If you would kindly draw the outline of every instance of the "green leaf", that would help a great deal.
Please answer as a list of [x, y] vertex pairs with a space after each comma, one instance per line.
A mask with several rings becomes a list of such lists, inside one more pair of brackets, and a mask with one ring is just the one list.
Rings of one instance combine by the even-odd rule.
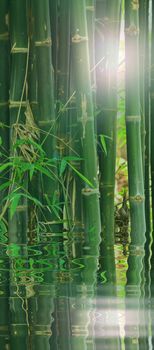
[[68, 162], [68, 164], [80, 178], [87, 184], [91, 187], [94, 188], [93, 184], [81, 173], [71, 164]]
[[67, 165], [67, 161], [64, 159], [63, 158], [60, 164], [60, 176], [62, 176], [62, 174], [63, 174], [65, 170]]
[[31, 196], [30, 194], [22, 194], [22, 196], [30, 200], [36, 204], [38, 206], [43, 207], [42, 203], [36, 198]]
[[1, 191], [10, 186], [11, 182], [12, 181], [8, 181], [6, 182], [1, 185], [0, 186], [0, 191]]
[[53, 179], [53, 177], [50, 172], [50, 171], [38, 164], [35, 164], [35, 168], [45, 175], [49, 177], [51, 179]]
[[5, 224], [1, 219], [0, 221], [0, 234], [3, 235], [6, 233], [7, 233], [7, 228]]
[[100, 135], [100, 139], [103, 150], [106, 156], [107, 156], [107, 149], [104, 135]]
[[8, 162], [0, 166], [0, 172], [1, 172], [7, 168], [12, 166], [13, 163], [12, 162]]
[[29, 173], [30, 181], [32, 180], [35, 168], [35, 167], [32, 163], [31, 166]]

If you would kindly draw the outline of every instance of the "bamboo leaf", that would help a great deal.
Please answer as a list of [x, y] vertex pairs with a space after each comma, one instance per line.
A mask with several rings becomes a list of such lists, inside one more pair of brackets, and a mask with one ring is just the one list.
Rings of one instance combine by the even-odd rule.
[[71, 164], [68, 162], [68, 164], [80, 178], [88, 185], [93, 188], [94, 188], [93, 184], [81, 173]]
[[1, 185], [0, 186], [0, 191], [1, 191], [10, 186], [11, 182], [12, 181], [8, 181], [6, 182]]
[[63, 174], [65, 170], [67, 165], [67, 161], [64, 159], [63, 158], [60, 164], [60, 176], [62, 176], [62, 174]]
[[[2, 235], [6, 234], [4, 233], [7, 233], [7, 228], [3, 221], [1, 219], [0, 224], [0, 234]], [[4, 236], [3, 235], [3, 240], [4, 240]]]
[[103, 150], [106, 156], [107, 156], [107, 149], [104, 135], [100, 135], [100, 139]]
[[0, 172], [1, 172], [9, 167], [13, 166], [12, 165], [12, 162], [8, 162], [0, 166]]
[[35, 168], [41, 172], [43, 174], [49, 177], [49, 178], [53, 179], [53, 177], [50, 172], [51, 171], [49, 171], [45, 168], [38, 164], [35, 164]]
[[30, 180], [31, 181], [34, 173], [35, 167], [32, 163], [29, 174]]

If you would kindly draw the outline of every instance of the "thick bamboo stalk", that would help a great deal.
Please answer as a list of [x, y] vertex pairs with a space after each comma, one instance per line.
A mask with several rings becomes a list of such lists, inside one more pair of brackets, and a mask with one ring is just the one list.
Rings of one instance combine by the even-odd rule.
[[154, 290], [152, 282], [154, 277], [154, 238], [153, 240], [154, 234], [154, 140], [153, 136], [154, 130], [154, 5], [152, 2], [152, 22], [151, 43], [151, 66], [150, 87], [150, 94], [151, 92], [150, 100], [151, 114], [150, 112], [151, 128], [151, 178], [151, 185], [152, 205], [152, 241], [153, 239], [151, 250], [152, 254], [151, 259], [151, 305], [151, 310], [152, 338], [152, 345], [154, 348], [154, 328], [153, 326], [154, 322], [154, 318], [153, 314], [154, 306], [153, 300]]
[[[17, 139], [23, 139], [22, 128], [22, 124], [25, 124], [26, 98], [26, 90], [27, 68], [29, 50], [28, 49], [27, 20], [27, 1], [24, 2], [11, 0], [10, 3], [10, 22], [11, 44], [11, 70], [10, 93], [10, 138], [13, 145], [16, 143]], [[29, 325], [27, 315], [27, 302], [25, 285], [18, 286], [18, 282], [16, 276], [16, 261], [12, 257], [10, 260], [11, 269], [10, 276], [10, 300], [11, 326], [11, 349], [21, 349], [21, 347], [26, 350], [28, 346], [28, 329]], [[13, 217], [11, 217], [11, 213], [9, 210], [9, 243], [12, 244], [18, 245], [21, 253], [21, 258], [27, 254], [26, 246], [27, 242], [27, 226], [28, 222], [27, 217], [27, 202], [26, 197], [20, 200]], [[22, 186], [25, 190], [27, 187], [27, 179], [25, 175], [20, 180], [13, 170], [10, 175], [11, 184], [10, 189], [10, 194], [18, 186]], [[19, 155], [13, 148], [9, 151], [14, 158], [20, 156], [22, 162], [23, 156], [21, 149]]]
[[[101, 75], [102, 81], [100, 81], [100, 77], [98, 77], [99, 84], [98, 85], [98, 91], [97, 95], [98, 107], [101, 111], [98, 117], [98, 133], [100, 136], [100, 141], [103, 137], [106, 145], [106, 152], [101, 147], [99, 154], [100, 178], [100, 187], [101, 197], [100, 202], [101, 206], [102, 234], [103, 238], [107, 244], [114, 244], [114, 198], [115, 176], [116, 143], [116, 129], [117, 107], [117, 77], [118, 59], [119, 37], [120, 15], [121, 1], [116, 2], [112, 1], [108, 1], [106, 5], [106, 10], [102, 13], [101, 22], [103, 25], [101, 33], [95, 40], [99, 40], [99, 47], [104, 44], [105, 49], [101, 51], [105, 61], [103, 71]], [[99, 17], [100, 15], [99, 7], [104, 6], [98, 0], [97, 14]], [[99, 66], [98, 71], [101, 70]]]
[[[63, 157], [69, 155], [69, 112], [68, 107], [64, 108], [69, 98], [70, 86], [70, 1], [66, 0], [60, 1], [59, 12], [59, 38], [58, 57], [57, 78], [57, 133], [58, 137], [57, 148], [61, 162]], [[63, 215], [65, 208], [67, 212], [67, 205], [69, 204], [64, 205], [66, 197], [65, 192], [66, 181], [65, 181], [67, 177], [66, 173], [67, 169], [65, 170], [61, 176], [61, 180], [63, 184], [61, 187], [60, 196], [61, 207], [61, 218], [63, 221]]]
[[[152, 32], [151, 51], [151, 135], [153, 135], [154, 129], [154, 7], [152, 3]], [[153, 228], [154, 230], [154, 139], [152, 136], [151, 138], [151, 179], [152, 197], [152, 212]]]
[[[12, 144], [15, 144], [18, 139], [24, 137], [21, 130], [22, 126], [26, 121], [25, 115], [26, 107], [26, 98], [25, 94], [27, 73], [28, 49], [27, 22], [27, 5], [26, 1], [23, 8], [21, 5], [21, 2], [12, 0], [10, 6], [10, 20], [11, 42], [11, 71], [10, 94], [10, 124], [11, 128], [10, 137]], [[26, 205], [27, 201], [23, 199], [23, 204], [21, 200], [13, 218], [10, 218], [10, 234], [9, 238], [11, 243], [27, 243], [27, 212]], [[15, 175], [11, 173], [11, 190], [13, 190], [14, 186], [13, 182], [18, 181], [15, 177]], [[22, 152], [19, 154], [11, 148], [11, 155], [14, 157], [23, 156]], [[24, 229], [23, 231], [22, 225], [24, 225]], [[19, 180], [18, 186], [20, 183], [20, 178]], [[21, 11], [21, 15], [19, 16], [20, 11]]]
[[[40, 141], [45, 152], [47, 160], [51, 161], [56, 158], [56, 149], [55, 126], [55, 113], [54, 90], [53, 71], [52, 67], [51, 50], [51, 35], [50, 28], [49, 5], [49, 1], [43, 2], [45, 3], [32, 1], [34, 22], [35, 28], [35, 39], [34, 37], [35, 44], [37, 67], [38, 93], [38, 98], [39, 112], [37, 120], [37, 123], [40, 130]], [[42, 175], [42, 185], [41, 187], [42, 199], [44, 207], [44, 218], [47, 224], [47, 230], [55, 232], [58, 220], [52, 208], [52, 202], [55, 197], [55, 204], [58, 200], [58, 184], [56, 168], [56, 164], [54, 164], [54, 167], [50, 168], [51, 173], [51, 177], [45, 176], [47, 175]], [[49, 204], [50, 210], [47, 209]]]
[[[139, 314], [140, 306], [139, 299], [141, 296], [141, 276], [143, 269], [144, 248], [146, 227], [145, 222], [145, 213], [144, 190], [143, 167], [141, 141], [141, 127], [140, 104], [140, 94], [139, 71], [139, 2], [135, 1], [125, 0], [125, 21], [126, 65], [126, 120], [127, 142], [128, 167], [129, 189], [130, 210], [131, 228], [131, 242], [129, 248], [128, 266], [127, 275], [126, 298], [126, 309], [130, 303], [135, 303], [136, 309], [136, 328], [133, 335], [133, 328], [130, 327], [130, 331], [132, 331], [132, 335], [127, 337], [125, 342], [126, 346], [126, 349], [139, 349]], [[136, 340], [132, 343], [133, 338]]]
[[[54, 82], [53, 77], [51, 46], [51, 35], [49, 9], [49, 1], [33, 0], [32, 3], [32, 15], [34, 19], [34, 38], [36, 59], [38, 90], [38, 102], [39, 112], [36, 116], [36, 121], [40, 131], [40, 141], [45, 152], [47, 161], [52, 161], [56, 156], [55, 122]], [[44, 279], [43, 283], [35, 287], [35, 294], [30, 302], [31, 343], [32, 349], [50, 349], [51, 325], [53, 321], [52, 316], [54, 309], [55, 284], [54, 279], [55, 274], [52, 272], [44, 272]], [[57, 179], [56, 162], [53, 168], [47, 168], [52, 177], [42, 174], [40, 193], [40, 199], [43, 205], [43, 215], [39, 214], [39, 221], [43, 223], [46, 228], [46, 232], [39, 231], [39, 235], [40, 241], [43, 242], [49, 241], [49, 242], [57, 240], [56, 236], [59, 226], [57, 225], [58, 219], [52, 207], [53, 198], [58, 198], [58, 183]], [[39, 311], [36, 307], [36, 302], [39, 307]]]
[[89, 51], [90, 67], [92, 71], [91, 74], [91, 82], [93, 90], [95, 93], [96, 84], [95, 73], [95, 69], [93, 69], [95, 65], [95, 0], [86, 0], [86, 10], [87, 22], [88, 34], [88, 38], [90, 38], [89, 43], [88, 41]]
[[146, 132], [145, 137], [145, 202], [146, 222], [147, 230], [150, 231], [151, 224], [150, 213], [150, 146], [151, 134], [150, 125], [151, 127], [150, 118], [150, 96], [149, 92], [150, 88], [150, 41], [150, 25], [149, 8], [150, 10], [149, 4], [149, 0], [147, 0], [146, 3], [146, 45], [145, 52], [146, 50], [145, 61], [145, 128]]
[[[9, 52], [9, 38], [8, 17], [8, 13], [9, 9], [7, 0], [2, 0], [0, 6], [1, 6], [0, 15], [0, 80], [0, 115], [1, 127], [0, 129], [1, 145], [0, 149], [1, 153], [0, 159], [1, 165], [6, 161], [6, 156], [8, 156], [9, 148], [9, 102], [9, 75], [10, 71]], [[5, 245], [8, 241], [8, 235], [5, 228], [5, 224], [1, 220], [0, 224], [1, 228], [0, 232], [1, 238], [0, 251], [1, 249], [1, 265], [0, 270], [1, 274], [0, 299], [0, 348], [5, 349], [9, 344], [9, 266], [8, 257], [6, 256], [6, 252]], [[8, 172], [3, 175], [1, 173], [0, 181], [0, 185], [1, 185], [9, 180]], [[8, 191], [4, 190], [0, 192], [0, 204]], [[0, 207], [2, 211], [2, 203]], [[5, 215], [5, 219], [7, 219], [7, 215]]]
[[145, 137], [146, 133], [145, 128], [145, 80], [146, 76], [145, 72], [146, 60], [145, 62], [146, 48], [146, 23], [147, 19], [146, 12], [146, 1], [144, 0], [140, 0], [139, 3], [139, 63], [140, 83], [140, 104], [141, 124], [141, 142], [142, 148], [143, 168], [143, 175], [145, 170], [144, 168], [145, 160]]
[[127, 138], [128, 169], [129, 183], [130, 208], [131, 220], [131, 245], [135, 244], [143, 247], [145, 242], [145, 221], [144, 198], [144, 190], [143, 173], [141, 151], [141, 134], [140, 127], [141, 123], [140, 110], [139, 81], [139, 32], [138, 21], [139, 3], [136, 4], [126, 0], [125, 5], [125, 23], [126, 45], [126, 116]]
[[[150, 27], [149, 22], [149, 0], [139, 1], [140, 6], [139, 9], [139, 21], [140, 33], [139, 37], [140, 51], [140, 63], [140, 87], [141, 109], [141, 130], [142, 148], [143, 166], [144, 180], [145, 202], [145, 209], [146, 231], [145, 253], [144, 262], [144, 268], [142, 274], [142, 292], [141, 307], [143, 310], [144, 321], [145, 325], [149, 324], [150, 317], [150, 313], [145, 311], [147, 307], [147, 299], [150, 295], [150, 285], [151, 281], [150, 276], [150, 266], [151, 234], [150, 229], [151, 231], [150, 194], [150, 129], [150, 96], [149, 92], [150, 80], [150, 62], [149, 58], [150, 50], [150, 35], [149, 31]], [[146, 325], [144, 329], [144, 337], [142, 336], [143, 332], [143, 325], [140, 332], [140, 339], [139, 343], [142, 350], [148, 348], [148, 342], [149, 330]]]
[[[96, 95], [96, 99], [98, 111], [97, 130], [100, 144], [98, 149], [100, 176], [100, 190], [101, 196], [100, 200], [101, 212], [102, 234], [102, 240], [100, 246], [100, 261], [98, 279], [99, 286], [98, 291], [98, 298], [109, 297], [116, 297], [116, 276], [114, 250], [114, 199], [115, 177], [116, 145], [116, 133], [117, 105], [117, 77], [118, 61], [119, 37], [121, 1], [103, 1], [97, 0], [96, 3], [96, 62], [100, 62], [104, 58], [101, 64], [96, 69], [96, 82], [97, 86]], [[114, 337], [112, 338], [106, 337], [103, 339], [97, 339], [97, 346], [99, 347], [102, 341], [107, 347], [112, 348], [116, 345], [117, 349], [120, 346], [118, 338]], [[104, 150], [103, 146], [103, 141], [101, 146], [101, 140], [104, 140], [106, 146]], [[105, 276], [106, 282], [103, 286], [103, 276]], [[98, 321], [98, 327], [100, 327], [99, 320]], [[118, 326], [117, 328], [117, 335], [118, 333]]]
[[83, 157], [82, 167], [84, 176], [92, 183], [92, 187], [87, 184], [83, 184], [82, 194], [83, 196], [84, 219], [85, 229], [85, 237], [86, 243], [84, 243], [90, 247], [89, 253], [94, 254], [93, 247], [95, 242], [100, 240], [100, 219], [99, 198], [99, 194], [97, 174], [97, 168], [96, 147], [94, 131], [94, 113], [92, 101], [92, 96], [90, 78], [90, 70], [88, 46], [88, 39], [86, 15], [86, 5], [84, 0], [80, 0], [77, 2], [72, 2], [72, 41], [73, 61], [73, 65], [75, 73], [75, 84], [77, 95], [77, 104], [78, 126], [80, 129], [80, 136], [82, 144], [82, 152], [81, 157]]
[[[38, 84], [37, 71], [36, 52], [34, 40], [34, 20], [33, 16], [31, 3], [30, 2], [29, 11], [29, 29], [30, 51], [29, 57], [28, 76], [28, 92], [29, 108], [29, 112], [32, 124], [31, 137], [37, 143], [41, 142], [39, 138], [40, 134], [37, 122], [39, 112], [38, 103]], [[29, 245], [34, 243], [39, 242], [38, 231], [38, 220], [39, 210], [33, 202], [29, 200], [28, 207], [28, 219]], [[40, 191], [41, 187], [40, 178], [37, 173], [34, 172], [32, 178], [28, 183], [28, 189], [32, 197], [39, 199], [40, 197]]]
[[58, 69], [58, 45], [59, 47], [58, 41], [59, 23], [59, 0], [53, 0], [55, 1], [49, 0], [49, 9], [50, 17], [51, 29], [52, 45], [51, 50], [52, 48], [52, 58], [54, 73], [54, 84], [55, 90], [54, 88], [55, 94], [55, 99], [57, 99], [57, 81], [58, 75], [57, 77]]

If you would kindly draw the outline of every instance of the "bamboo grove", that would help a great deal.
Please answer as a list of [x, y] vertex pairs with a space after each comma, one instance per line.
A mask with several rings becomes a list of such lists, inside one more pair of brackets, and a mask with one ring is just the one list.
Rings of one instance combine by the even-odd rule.
[[[92, 350], [107, 349], [144, 350], [149, 349], [147, 339], [143, 340], [144, 346], [139, 339], [140, 330], [137, 326], [133, 337], [126, 336], [123, 349], [120, 336], [94, 339], [95, 330], [100, 327], [97, 318], [91, 326], [89, 321], [94, 298], [117, 297], [116, 265], [114, 249], [115, 241], [116, 171], [118, 132], [117, 126], [119, 99], [119, 71], [122, 63], [125, 70], [124, 92], [128, 174], [128, 188], [120, 207], [124, 217], [129, 216], [129, 251], [127, 261], [126, 307], [132, 297], [137, 297], [137, 309], [141, 308], [142, 296], [151, 297], [150, 281], [153, 277], [153, 262], [154, 256], [151, 231], [154, 224], [154, 31], [154, 8], [148, 0], [0, 0], [0, 212], [0, 350], [22, 350]], [[125, 55], [124, 62], [120, 63], [120, 38], [122, 30], [125, 37]], [[84, 308], [83, 314], [78, 306], [80, 299]], [[152, 344], [154, 349], [154, 340], [152, 336]]]

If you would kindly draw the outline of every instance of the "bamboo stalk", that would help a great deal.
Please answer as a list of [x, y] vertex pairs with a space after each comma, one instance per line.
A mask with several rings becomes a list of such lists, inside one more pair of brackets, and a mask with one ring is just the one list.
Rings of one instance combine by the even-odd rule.
[[[59, 38], [58, 59], [57, 80], [57, 133], [58, 137], [57, 148], [61, 162], [63, 158], [69, 154], [69, 138], [69, 112], [67, 107], [64, 107], [67, 102], [69, 98], [70, 84], [70, 1], [66, 0], [60, 1], [59, 10]], [[63, 214], [66, 208], [64, 208], [65, 197], [64, 190], [66, 183], [65, 179], [67, 178], [66, 171], [61, 175], [61, 180], [64, 186], [61, 186], [60, 201], [62, 203], [61, 208], [61, 218], [63, 221]]]
[[[151, 63], [150, 68], [151, 66], [150, 85], [150, 111], [151, 131], [151, 142], [150, 146], [151, 156], [151, 186], [152, 206], [152, 245], [151, 250], [152, 254], [151, 259], [151, 296], [152, 298], [154, 294], [154, 291], [152, 282], [154, 277], [154, 238], [153, 240], [154, 234], [154, 141], [153, 137], [154, 127], [154, 6], [152, 2], [152, 21], [151, 42]], [[152, 345], [154, 348], [154, 329], [153, 325], [154, 320], [153, 313], [151, 310], [151, 322], [152, 328], [151, 326], [152, 336]], [[152, 311], [154, 307], [153, 302], [153, 298], [151, 300], [151, 309]]]
[[150, 35], [149, 28], [150, 30], [149, 19], [149, 0], [147, 0], [146, 3], [146, 16], [147, 20], [146, 25], [146, 40], [145, 71], [145, 128], [146, 132], [145, 137], [145, 179], [144, 183], [145, 191], [145, 205], [146, 227], [146, 232], [145, 255], [145, 260], [146, 282], [146, 288], [148, 295], [149, 293], [148, 288], [149, 290], [150, 274], [149, 268], [150, 266], [150, 260], [151, 238], [151, 215], [150, 211], [151, 211], [150, 205], [151, 207], [150, 200], [150, 141], [151, 137], [150, 126], [150, 93], [149, 95], [150, 87], [150, 49], [149, 45]]
[[[36, 58], [38, 93], [38, 103], [39, 111], [37, 116], [36, 114], [36, 121], [40, 131], [40, 141], [44, 151], [45, 151], [47, 161], [53, 160], [56, 156], [55, 122], [54, 82], [53, 75], [51, 49], [51, 34], [49, 10], [49, 1], [33, 0], [32, 3], [32, 15], [34, 19], [34, 38]], [[53, 320], [51, 316], [54, 311], [55, 281], [55, 274], [53, 271], [49, 271], [43, 273], [43, 283], [39, 284], [35, 286], [35, 293], [29, 304], [30, 308], [31, 340], [32, 349], [49, 350], [50, 349], [51, 327]], [[51, 170], [51, 177], [42, 174], [41, 179], [40, 198], [43, 205], [43, 216], [39, 215], [39, 222], [42, 222], [47, 228], [45, 233], [40, 230], [39, 235], [41, 244], [45, 242], [57, 241], [57, 235], [59, 227], [59, 223], [55, 213], [52, 207], [52, 201], [56, 196], [56, 203], [58, 199], [58, 183], [57, 179], [56, 162]], [[39, 305], [39, 310], [35, 307]]]
[[[86, 14], [87, 20], [88, 38], [90, 38], [90, 39], [88, 43], [89, 49], [89, 54], [90, 64], [91, 70], [95, 65], [95, 0], [86, 0]], [[95, 70], [93, 70], [91, 74], [91, 82], [94, 93], [95, 91], [96, 83], [95, 74]]]
[[146, 60], [145, 62], [146, 48], [146, 23], [147, 19], [146, 12], [146, 1], [140, 0], [139, 5], [139, 64], [140, 68], [139, 72], [140, 76], [140, 104], [141, 124], [141, 142], [142, 148], [143, 168], [143, 175], [145, 170], [144, 168], [145, 160], [145, 137], [146, 133], [145, 128], [145, 80], [146, 76], [145, 72]]
[[[32, 132], [35, 136], [35, 141], [39, 143], [40, 142], [39, 135], [40, 135], [37, 123], [37, 118], [39, 113], [38, 102], [38, 84], [37, 71], [36, 52], [34, 40], [34, 20], [32, 10], [32, 5], [30, 2], [29, 11], [29, 28], [30, 50], [29, 58], [28, 75], [28, 91], [29, 109], [29, 113], [31, 117], [33, 128]], [[38, 231], [38, 221], [37, 217], [39, 216], [39, 211], [35, 204], [29, 201], [28, 206], [28, 215], [29, 241], [29, 245], [34, 243], [39, 242]], [[39, 199], [41, 197], [40, 192], [41, 187], [40, 176], [34, 173], [32, 178], [28, 183], [28, 189], [32, 197]]]
[[[55, 127], [55, 113], [54, 90], [53, 71], [52, 67], [51, 52], [51, 42], [49, 10], [49, 2], [45, 1], [43, 5], [40, 1], [36, 4], [33, 0], [33, 11], [35, 30], [35, 45], [37, 65], [38, 94], [39, 113], [37, 118], [37, 122], [39, 129], [43, 131], [40, 134], [40, 141], [42, 145], [46, 155], [47, 159], [51, 161], [51, 160], [56, 158], [56, 150]], [[46, 221], [53, 222], [48, 226], [47, 230], [55, 232], [57, 225], [57, 218], [52, 207], [52, 201], [54, 197], [57, 203], [59, 194], [56, 166], [56, 163], [51, 172], [51, 178], [45, 175], [42, 175], [42, 185], [41, 190], [42, 194], [42, 199], [44, 207], [44, 216]], [[50, 210], [47, 209], [49, 202], [51, 203]]]
[[[0, 118], [1, 124], [0, 131], [0, 135], [2, 143], [0, 148], [1, 154], [0, 158], [1, 166], [6, 160], [5, 156], [8, 156], [9, 148], [9, 107], [8, 103], [9, 97], [9, 76], [10, 72], [9, 51], [9, 39], [8, 16], [8, 11], [9, 9], [7, 0], [1, 1], [0, 22], [0, 52], [1, 56], [0, 61]], [[4, 226], [1, 221], [1, 242], [0, 246], [1, 254], [1, 266], [0, 270], [1, 274], [0, 299], [0, 348], [4, 349], [9, 346], [10, 341], [9, 330], [9, 265], [8, 258], [6, 255], [6, 249], [4, 249], [6, 243], [8, 243], [8, 234], [5, 229], [5, 224]], [[0, 186], [4, 183], [9, 180], [8, 174], [1, 175], [0, 180]], [[2, 190], [0, 193], [0, 202], [1, 204], [3, 199], [6, 195], [6, 190]], [[7, 215], [5, 215], [5, 219], [7, 219]], [[2, 209], [2, 203], [1, 206], [1, 211]]]
[[[145, 200], [145, 204], [146, 236], [145, 248], [144, 267], [142, 274], [142, 293], [141, 304], [140, 308], [144, 310], [143, 315], [144, 318], [143, 321], [146, 326], [149, 322], [149, 313], [145, 311], [147, 307], [147, 299], [150, 295], [150, 264], [151, 236], [150, 229], [151, 225], [150, 202], [150, 141], [150, 108], [150, 96], [149, 92], [150, 80], [149, 81], [150, 75], [150, 67], [149, 56], [150, 50], [149, 46], [150, 42], [149, 29], [149, 0], [140, 1], [139, 16], [139, 20], [140, 34], [139, 38], [140, 50], [140, 87], [141, 109], [141, 130], [142, 148], [143, 166], [144, 180]], [[141, 349], [148, 349], [148, 343], [149, 331], [148, 327], [144, 326], [144, 337], [142, 337], [143, 331], [143, 325], [140, 331], [140, 336], [139, 343]]]
[[77, 95], [77, 105], [78, 125], [80, 132], [80, 136], [82, 143], [83, 163], [82, 169], [84, 176], [93, 184], [93, 188], [87, 184], [83, 184], [82, 194], [83, 196], [84, 218], [86, 245], [90, 246], [90, 252], [94, 255], [93, 247], [95, 241], [100, 241], [100, 219], [99, 198], [99, 194], [97, 174], [97, 167], [96, 148], [94, 130], [94, 116], [90, 78], [90, 71], [88, 47], [86, 12], [86, 5], [84, 0], [80, 0], [77, 2], [73, 2], [72, 7], [72, 36], [73, 64], [75, 72], [75, 84]]
[[[139, 314], [140, 306], [139, 299], [141, 295], [141, 276], [143, 269], [144, 248], [145, 240], [145, 233], [146, 229], [145, 220], [144, 186], [141, 140], [141, 127], [140, 104], [140, 94], [139, 71], [139, 1], [133, 2], [126, 0], [125, 3], [125, 23], [126, 75], [126, 121], [127, 143], [128, 167], [129, 190], [131, 229], [131, 242], [129, 248], [126, 294], [126, 308], [129, 307], [129, 303], [135, 302], [136, 308], [136, 328], [134, 333], [132, 327], [131, 330], [134, 334], [129, 337], [126, 336], [125, 345], [126, 343], [126, 349], [139, 349]], [[135, 340], [132, 345], [133, 338]]]
[[[20, 133], [22, 126], [20, 125], [25, 124], [26, 98], [26, 87], [27, 71], [28, 55], [29, 51], [28, 46], [27, 21], [27, 1], [24, 2], [11, 0], [10, 3], [10, 22], [11, 44], [11, 70], [10, 93], [10, 123], [11, 127], [10, 132], [10, 139], [14, 146], [18, 138], [22, 137]], [[26, 350], [28, 346], [28, 329], [29, 325], [27, 315], [27, 304], [26, 289], [24, 284], [18, 285], [16, 274], [16, 259], [10, 258], [11, 269], [10, 278], [10, 294], [11, 332], [11, 349], [21, 349], [21, 347]], [[27, 217], [27, 200], [24, 196], [18, 203], [13, 219], [9, 209], [9, 245], [15, 244], [19, 247], [21, 254], [21, 259], [28, 254], [26, 249], [27, 241], [27, 226], [28, 222]], [[25, 174], [22, 179], [18, 179], [16, 172], [10, 174], [11, 182], [10, 193], [22, 183], [23, 189], [27, 189], [27, 178]], [[23, 159], [23, 155], [16, 152], [13, 148], [10, 151], [11, 155], [15, 158], [19, 156]]]
[[[98, 298], [108, 297], [115, 298], [116, 296], [116, 276], [114, 250], [114, 201], [115, 179], [116, 144], [116, 133], [117, 105], [117, 76], [118, 62], [119, 40], [120, 17], [121, 1], [103, 1], [97, 0], [96, 3], [96, 61], [100, 62], [100, 58], [104, 58], [103, 62], [96, 69], [96, 84], [97, 82], [96, 98], [98, 113], [97, 126], [97, 130], [100, 147], [98, 149], [100, 181], [100, 192], [101, 196], [100, 200], [102, 232], [102, 240], [100, 246], [100, 254], [98, 280], [99, 285], [98, 292]], [[108, 336], [103, 339], [97, 339], [96, 342], [99, 347], [102, 341], [108, 348], [112, 348], [116, 345], [117, 349], [120, 346], [118, 337], [113, 337], [111, 340]], [[105, 276], [106, 282], [102, 287], [103, 280], [102, 276]], [[103, 147], [103, 141], [105, 144], [105, 150]], [[98, 328], [99, 326], [99, 319], [98, 321]], [[117, 335], [118, 333], [118, 326], [117, 328]]]
[[[153, 135], [154, 129], [154, 7], [152, 3], [152, 29], [151, 54], [151, 93], [151, 135]], [[152, 200], [152, 212], [153, 230], [154, 228], [154, 140], [152, 136], [151, 138], [151, 182]]]
[[[117, 107], [117, 78], [118, 58], [119, 36], [120, 11], [121, 5], [121, 1], [116, 2], [112, 1], [108, 1], [106, 5], [106, 10], [101, 18], [101, 22], [106, 29], [101, 32], [100, 47], [104, 40], [105, 50], [104, 54], [105, 58], [105, 62], [101, 81], [98, 86], [98, 105], [101, 110], [98, 120], [98, 132], [104, 139], [106, 146], [106, 153], [102, 148], [99, 154], [100, 178], [100, 186], [101, 198], [100, 202], [101, 206], [102, 232], [102, 236], [106, 243], [107, 244], [114, 244], [114, 198], [115, 176], [116, 143], [116, 129]], [[101, 5], [98, 0], [98, 17], [100, 13], [99, 9]], [[102, 50], [102, 56], [103, 54], [103, 48]], [[98, 78], [100, 82], [100, 77], [98, 77]]]
[[52, 45], [51, 49], [52, 53], [52, 58], [54, 73], [54, 84], [55, 90], [54, 88], [55, 94], [55, 99], [57, 99], [57, 81], [58, 75], [57, 77], [58, 69], [58, 46], [59, 46], [58, 42], [59, 24], [59, 0], [53, 0], [55, 1], [49, 0], [49, 7], [50, 19], [51, 29]]
[[[130, 206], [131, 220], [131, 245], [135, 245], [144, 246], [145, 240], [145, 221], [144, 198], [144, 188], [142, 164], [141, 149], [141, 136], [140, 127], [141, 123], [140, 112], [139, 81], [139, 53], [138, 20], [139, 4], [133, 4], [128, 0], [125, 1], [125, 21], [126, 29], [125, 27], [126, 41], [126, 116], [127, 138], [128, 167], [129, 185]], [[131, 151], [133, 146], [133, 152]]]

